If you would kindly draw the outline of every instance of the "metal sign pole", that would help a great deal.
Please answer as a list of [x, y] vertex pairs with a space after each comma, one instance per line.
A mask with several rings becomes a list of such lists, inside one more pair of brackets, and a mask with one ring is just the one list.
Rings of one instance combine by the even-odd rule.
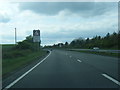
[[39, 50], [39, 41], [38, 43], [38, 52]]
[[15, 30], [15, 45], [17, 42], [16, 31], [16, 27]]

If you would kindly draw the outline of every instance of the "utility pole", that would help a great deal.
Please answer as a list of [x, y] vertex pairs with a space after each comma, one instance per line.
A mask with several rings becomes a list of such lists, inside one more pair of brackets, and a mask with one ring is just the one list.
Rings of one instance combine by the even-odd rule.
[[15, 44], [17, 44], [17, 40], [16, 33], [16, 27], [15, 29]]

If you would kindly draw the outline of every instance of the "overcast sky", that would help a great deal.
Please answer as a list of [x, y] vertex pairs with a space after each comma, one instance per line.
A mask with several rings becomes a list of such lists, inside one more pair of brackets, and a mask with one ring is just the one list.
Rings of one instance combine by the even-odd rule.
[[90, 38], [97, 35], [104, 36], [109, 32], [110, 33], [114, 33], [112, 32], [117, 31], [118, 23], [118, 3], [116, 2], [67, 2], [23, 2], [17, 3], [19, 2], [14, 3], [6, 2], [2, 2], [4, 3], [0, 3], [0, 36], [2, 36], [2, 39], [0, 40], [0, 44], [2, 43], [6, 44], [10, 44], [14, 43], [14, 28], [17, 28], [17, 41], [21, 41], [25, 39], [26, 36], [31, 35], [34, 29], [40, 29], [41, 31], [41, 37], [42, 45], [50, 45], [61, 42], [65, 43], [66, 41], [71, 42], [73, 39], [81, 37], [86, 38]]

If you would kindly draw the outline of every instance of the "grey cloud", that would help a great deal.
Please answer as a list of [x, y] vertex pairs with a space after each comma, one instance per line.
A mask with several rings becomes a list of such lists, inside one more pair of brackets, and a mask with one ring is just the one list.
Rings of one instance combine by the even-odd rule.
[[109, 2], [26, 2], [22, 3], [24, 2], [20, 3], [20, 9], [23, 10], [30, 10], [36, 13], [38, 13], [48, 15], [53, 15], [57, 14], [61, 11], [66, 9], [72, 12], [73, 13], [77, 13], [83, 16], [94, 16], [103, 14], [108, 11], [117, 7], [114, 6], [117, 6], [117, 3]]
[[[13, 40], [14, 42], [15, 37], [13, 36], [9, 36], [8, 35], [0, 37], [4, 40], [4, 39], [7, 40]], [[23, 36], [17, 36], [17, 42], [19, 40], [23, 40]]]
[[[89, 37], [90, 38], [97, 35], [104, 36], [110, 31], [103, 31], [105, 32], [98, 30], [94, 30], [92, 31], [93, 30], [89, 31], [82, 31], [82, 32], [79, 30], [80, 31], [76, 30], [72, 31], [74, 32], [66, 32], [68, 33], [65, 32], [64, 34], [62, 31], [60, 32], [53, 33], [55, 32], [51, 33], [42, 33], [41, 40], [43, 45], [44, 44], [54, 44], [58, 41], [63, 42], [65, 43], [66, 41], [70, 43], [71, 41], [75, 39], [80, 37], [84, 38], [88, 38]], [[94, 33], [92, 32], [94, 31]]]
[[97, 35], [99, 36], [103, 36], [101, 37], [105, 36], [109, 31], [109, 33], [113, 33], [113, 30], [109, 28], [110, 29], [105, 30], [107, 29], [101, 30], [102, 29], [96, 30], [90, 30], [86, 31], [76, 30], [68, 32], [64, 32], [64, 30], [61, 30], [61, 32], [58, 32], [54, 33], [56, 32], [48, 33], [43, 33], [41, 34], [41, 38], [45, 38], [52, 39], [60, 40], [65, 38], [69, 38], [67, 39], [71, 38], [76, 39], [74, 38], [79, 38], [80, 37], [85, 38], [89, 37], [90, 38]]
[[9, 36], [5, 35], [7, 36], [2, 36], [2, 39], [12, 40], [13, 39], [14, 41], [14, 36]]
[[5, 23], [6, 23], [10, 21], [10, 18], [6, 16], [2, 15], [0, 15], [0, 22]]

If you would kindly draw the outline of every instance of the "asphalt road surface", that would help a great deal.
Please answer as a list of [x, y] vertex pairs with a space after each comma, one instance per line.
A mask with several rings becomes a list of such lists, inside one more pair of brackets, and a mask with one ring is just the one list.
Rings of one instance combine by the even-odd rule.
[[118, 65], [119, 63], [117, 58], [110, 57], [97, 55], [81, 53], [72, 51], [54, 50], [46, 57], [46, 58], [41, 61], [40, 62], [40, 63], [30, 70], [13, 82], [9, 84], [6, 88], [118, 88], [120, 85], [118, 75]]

